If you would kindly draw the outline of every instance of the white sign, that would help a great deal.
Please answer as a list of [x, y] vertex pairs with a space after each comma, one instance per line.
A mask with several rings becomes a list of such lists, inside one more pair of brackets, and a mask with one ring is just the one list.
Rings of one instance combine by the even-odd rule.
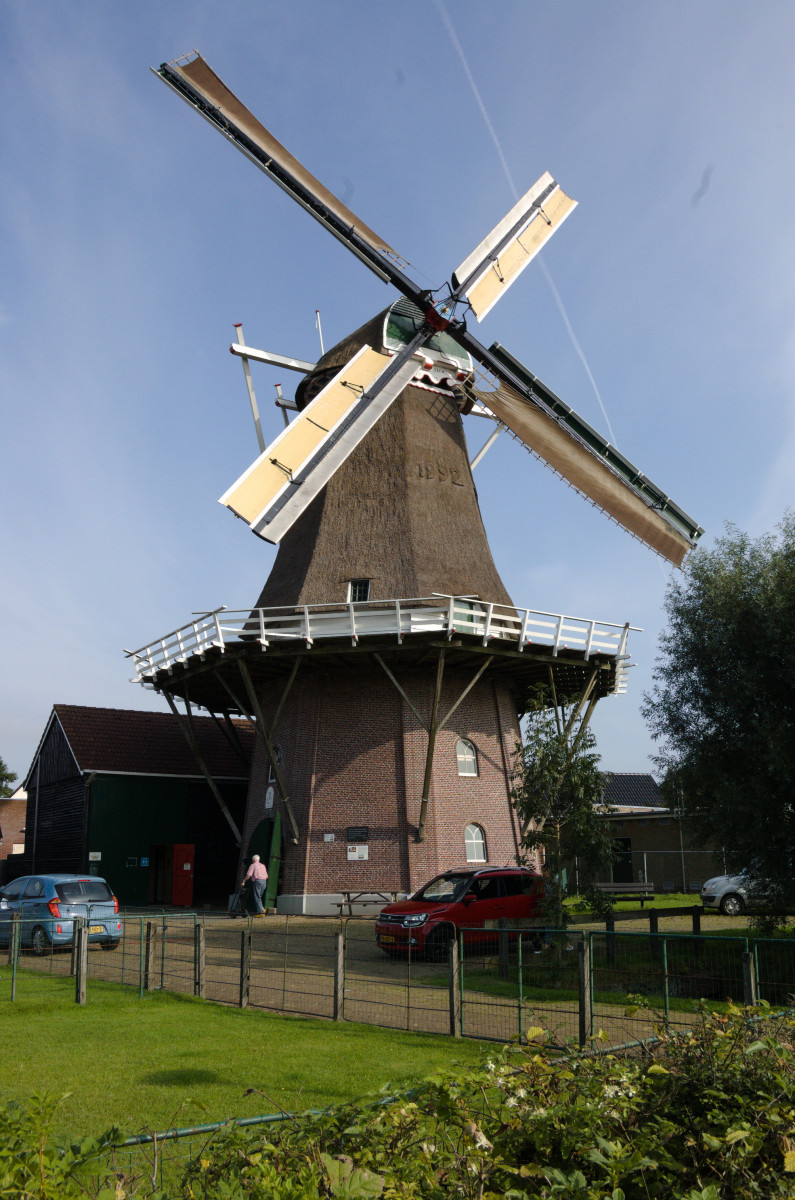
[[369, 846], [365, 844], [349, 844], [347, 847], [347, 860], [369, 860]]
[[331, 843], [335, 841], [335, 833], [326, 833], [322, 836], [324, 836], [324, 842]]
[[89, 852], [88, 857], [89, 862], [97, 862], [101, 861], [102, 856], [101, 852], [93, 851], [95, 852]]
[[273, 787], [269, 786], [266, 791], [265, 798], [265, 809], [271, 809], [274, 804], [274, 799], [275, 793]]

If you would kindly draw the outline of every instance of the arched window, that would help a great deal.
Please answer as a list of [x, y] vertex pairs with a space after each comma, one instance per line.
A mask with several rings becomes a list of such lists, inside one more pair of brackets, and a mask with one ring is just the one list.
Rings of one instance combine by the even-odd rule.
[[477, 754], [475, 746], [469, 741], [465, 739], [459, 739], [457, 743], [456, 749], [458, 772], [459, 776], [474, 777], [478, 775], [478, 771]]
[[465, 839], [466, 861], [470, 863], [485, 863], [487, 859], [485, 833], [480, 825], [474, 823], [467, 826], [465, 830]]

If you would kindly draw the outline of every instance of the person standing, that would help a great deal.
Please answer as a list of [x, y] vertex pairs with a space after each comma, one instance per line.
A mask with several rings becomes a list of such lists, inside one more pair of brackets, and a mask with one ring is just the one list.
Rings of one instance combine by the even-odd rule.
[[254, 900], [256, 916], [265, 916], [263, 907], [262, 899], [267, 883], [268, 873], [258, 854], [254, 854], [247, 872], [243, 881], [243, 886], [250, 880]]

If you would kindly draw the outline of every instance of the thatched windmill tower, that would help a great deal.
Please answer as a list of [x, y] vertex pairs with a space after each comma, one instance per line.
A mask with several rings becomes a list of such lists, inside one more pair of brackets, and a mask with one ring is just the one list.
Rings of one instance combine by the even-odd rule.
[[513, 862], [519, 849], [508, 780], [522, 697], [531, 683], [543, 682], [593, 708], [598, 698], [624, 689], [627, 627], [521, 609], [512, 604], [493, 563], [479, 511], [460, 415], [474, 406], [500, 423], [634, 534], [677, 563], [701, 533], [699, 527], [500, 346], [481, 347], [457, 313], [462, 307], [482, 317], [574, 207], [552, 178], [545, 175], [459, 268], [444, 299], [436, 303], [395, 265], [396, 253], [307, 173], [198, 58], [159, 68], [161, 77], [404, 297], [324, 355], [306, 375], [295, 395], [300, 414], [221, 499], [257, 533], [281, 547], [256, 608], [211, 614], [134, 653], [139, 680], [163, 693], [176, 713], [175, 696], [228, 719], [235, 712], [252, 716], [260, 735], [244, 829], [237, 832], [243, 856], [269, 840], [279, 853], [278, 829], [285, 830], [279, 905], [289, 911], [324, 911], [342, 890], [412, 889], [437, 870], [478, 861]]

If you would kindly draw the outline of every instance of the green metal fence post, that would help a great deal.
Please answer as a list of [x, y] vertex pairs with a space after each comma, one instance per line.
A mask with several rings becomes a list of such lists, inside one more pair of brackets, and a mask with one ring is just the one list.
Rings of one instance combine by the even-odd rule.
[[160, 990], [164, 990], [165, 978], [165, 959], [167, 931], [167, 919], [165, 915], [162, 918], [162, 933], [160, 963]]
[[460, 1036], [464, 1036], [464, 989], [463, 950], [463, 931], [459, 930], [458, 935], [459, 969], [459, 1024]]
[[667, 1028], [669, 1021], [670, 1010], [669, 999], [669, 983], [668, 962], [667, 945], [668, 939], [664, 936], [658, 939], [661, 943], [662, 959], [663, 985], [664, 1021]]
[[139, 920], [139, 998], [143, 998], [144, 982], [144, 921], [141, 917]]
[[518, 935], [517, 954], [517, 986], [518, 1008], [518, 1033], [520, 1044], [523, 1037], [523, 1027], [524, 1023], [523, 1018], [523, 935], [520, 931]]
[[588, 944], [588, 1002], [589, 1006], [588, 1017], [588, 1036], [593, 1038], [594, 1030], [594, 975], [595, 971], [593, 949], [593, 931], [589, 931], [587, 936]]

